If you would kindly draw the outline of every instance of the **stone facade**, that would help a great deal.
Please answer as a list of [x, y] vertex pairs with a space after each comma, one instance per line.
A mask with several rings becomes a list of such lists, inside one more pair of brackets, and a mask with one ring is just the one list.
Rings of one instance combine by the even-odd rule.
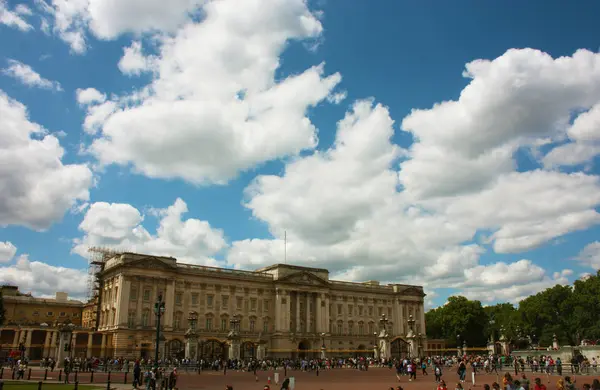
[[[101, 347], [102, 335], [94, 331], [94, 322], [82, 327], [82, 320], [85, 304], [80, 301], [68, 299], [67, 293], [57, 292], [55, 298], [40, 298], [19, 292], [17, 286], [1, 286], [6, 319], [4, 324], [0, 329], [0, 361], [16, 351], [32, 360], [37, 360], [43, 357], [59, 357], [59, 339], [61, 326], [65, 324], [72, 324], [73, 330], [71, 334], [72, 356], [100, 356], [103, 352]], [[23, 347], [22, 353], [18, 347]]]
[[[243, 271], [177, 263], [175, 258], [129, 253], [122, 253], [107, 260], [100, 275], [98, 331], [103, 334], [102, 350], [114, 356], [154, 356], [156, 320], [154, 304], [160, 294], [165, 302], [165, 310], [161, 323], [165, 339], [159, 348], [160, 356], [181, 357], [192, 354], [196, 357], [214, 358], [228, 356], [230, 321], [235, 315], [238, 319], [240, 357], [247, 358], [260, 354], [275, 357], [322, 354], [323, 342], [327, 354], [338, 356], [373, 353], [380, 327], [380, 317], [385, 314], [392, 354], [406, 353], [409, 315], [414, 319], [414, 333], [418, 335], [424, 351], [426, 343], [423, 299], [424, 295], [422, 287], [397, 284], [381, 285], [377, 282], [354, 283], [330, 280], [328, 270], [280, 264], [253, 271]], [[197, 321], [190, 344], [188, 319], [191, 313]]]

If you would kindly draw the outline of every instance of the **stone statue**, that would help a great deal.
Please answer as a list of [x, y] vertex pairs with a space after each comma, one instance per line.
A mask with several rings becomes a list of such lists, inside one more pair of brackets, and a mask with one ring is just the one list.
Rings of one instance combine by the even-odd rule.
[[381, 339], [380, 342], [380, 349], [379, 347], [380, 352], [380, 356], [383, 357], [387, 357], [387, 344], [385, 339]]

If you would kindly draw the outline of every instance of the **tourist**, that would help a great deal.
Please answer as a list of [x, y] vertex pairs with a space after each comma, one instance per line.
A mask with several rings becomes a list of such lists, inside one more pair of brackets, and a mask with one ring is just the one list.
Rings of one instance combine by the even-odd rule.
[[600, 390], [600, 381], [598, 379], [594, 379], [591, 386], [592, 390]]
[[575, 390], [575, 380], [572, 381], [570, 376], [566, 376], [564, 385], [566, 390]]
[[457, 372], [459, 376], [459, 380], [460, 382], [464, 382], [465, 381], [466, 369], [466, 365], [464, 361], [465, 360], [461, 360], [458, 366], [458, 368]]
[[565, 384], [563, 378], [559, 378], [557, 382], [556, 387], [557, 390], [565, 390]]
[[520, 380], [521, 385], [524, 389], [525, 390], [529, 390], [530, 384], [530, 382], [526, 375], [523, 372], [522, 376], [521, 381]]
[[534, 383], [535, 383], [534, 388], [534, 390], [546, 390], [546, 386], [545, 385], [541, 383], [541, 379], [539, 378], [535, 378]]
[[435, 379], [436, 383], [438, 383], [441, 381], [442, 371], [441, 367], [438, 365], [436, 365], [434, 369]]
[[455, 390], [463, 390], [463, 387], [461, 383], [459, 382], [458, 382], [455, 388]]
[[447, 387], [445, 381], [441, 380], [437, 388], [437, 390], [447, 390]]

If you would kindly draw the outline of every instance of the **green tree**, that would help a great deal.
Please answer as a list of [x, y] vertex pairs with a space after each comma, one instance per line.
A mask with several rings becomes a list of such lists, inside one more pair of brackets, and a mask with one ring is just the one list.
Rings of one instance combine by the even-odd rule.
[[466, 341], [468, 345], [475, 346], [485, 345], [486, 341], [486, 337], [481, 330], [486, 328], [488, 322], [488, 318], [482, 306], [480, 301], [473, 301], [461, 296], [453, 296], [448, 299], [448, 304], [429, 311], [426, 315], [428, 337], [433, 338], [443, 338], [452, 344], [457, 345], [458, 341], [456, 336], [460, 336], [460, 342]]

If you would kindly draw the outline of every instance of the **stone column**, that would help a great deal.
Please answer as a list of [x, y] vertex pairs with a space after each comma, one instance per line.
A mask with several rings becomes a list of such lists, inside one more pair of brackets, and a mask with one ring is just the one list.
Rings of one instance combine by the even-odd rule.
[[19, 329], [15, 329], [15, 332], [12, 345], [12, 349], [17, 349], [20, 341], [20, 331]]
[[58, 360], [57, 346], [58, 340], [57, 341], [58, 333], [56, 330], [50, 332], [52, 333], [51, 337], [50, 347], [49, 354], [56, 360]]
[[91, 358], [93, 355], [93, 333], [88, 333], [87, 347], [86, 358]]
[[117, 301], [117, 314], [116, 325], [119, 326], [126, 325], [128, 320], [129, 302], [129, 297], [130, 291], [131, 281], [126, 279], [124, 275], [119, 275], [119, 287]]
[[310, 327], [310, 323], [311, 311], [310, 309], [312, 301], [312, 293], [308, 292], [307, 294], [306, 292], [306, 300], [305, 307], [306, 313], [305, 328], [305, 332], [309, 334], [312, 330]]
[[296, 333], [300, 333], [301, 331], [300, 311], [300, 295], [299, 291], [295, 291], [296, 297]]
[[324, 313], [325, 313], [323, 322], [324, 322], [325, 331], [327, 334], [330, 330], [329, 329], [330, 315], [331, 317], [330, 308], [330, 299], [329, 295], [326, 295], [325, 304], [325, 308]]
[[291, 294], [289, 290], [285, 290], [283, 295], [286, 299], [286, 304], [284, 308], [284, 330], [288, 332], [290, 332], [294, 329], [291, 328], [291, 320], [292, 316], [291, 309]]
[[420, 323], [420, 327], [419, 332], [423, 334], [421, 335], [425, 335], [426, 333], [425, 319], [424, 308], [422, 305], [419, 305], [419, 311]]
[[275, 331], [281, 331], [285, 329], [284, 325], [284, 321], [285, 317], [284, 315], [284, 310], [282, 302], [282, 289], [276, 289], [276, 293], [274, 307], [274, 319]]
[[105, 356], [106, 342], [106, 334], [102, 334], [101, 348], [100, 353], [100, 358], [103, 358], [107, 356]]
[[[161, 320], [164, 326], [165, 330], [171, 330], [173, 326], [173, 322], [175, 301], [175, 280], [168, 280], [167, 283], [166, 292], [163, 296], [165, 303], [165, 313]], [[202, 296], [203, 294], [199, 295]]]
[[321, 294], [317, 292], [316, 298], [316, 302], [315, 319], [316, 327], [315, 331], [320, 334], [320, 333], [324, 332], [323, 327], [322, 321], [323, 317], [322, 314], [323, 307], [322, 309], [321, 298]]
[[44, 345], [43, 352], [43, 358], [48, 357], [50, 353], [51, 331], [46, 330]]
[[27, 329], [27, 333], [25, 341], [25, 346], [26, 348], [25, 353], [25, 357], [29, 358], [30, 354], [31, 347], [31, 343], [33, 330], [29, 329], [28, 331]]

